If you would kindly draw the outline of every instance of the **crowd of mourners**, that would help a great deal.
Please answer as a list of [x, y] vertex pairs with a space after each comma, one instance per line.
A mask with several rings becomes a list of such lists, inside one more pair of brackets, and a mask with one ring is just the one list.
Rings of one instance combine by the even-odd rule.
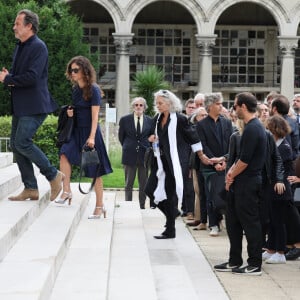
[[[193, 230], [206, 230], [211, 237], [218, 237], [224, 217], [230, 244], [229, 259], [224, 263], [214, 266], [216, 271], [230, 272], [254, 275], [260, 275], [262, 260], [269, 264], [284, 264], [288, 260], [296, 260], [300, 255], [300, 218], [297, 195], [297, 191], [300, 181], [299, 155], [300, 145], [299, 135], [300, 121], [300, 94], [296, 94], [290, 102], [285, 96], [271, 91], [263, 102], [258, 102], [251, 93], [242, 93], [237, 95], [233, 106], [228, 110], [222, 105], [223, 99], [221, 93], [197, 94], [194, 99], [190, 99], [186, 102], [185, 111], [191, 123], [195, 124], [203, 147], [203, 153], [210, 159], [215, 159], [214, 163], [204, 164], [196, 155], [191, 155], [190, 165], [195, 197], [183, 197], [182, 207], [183, 215], [186, 216], [188, 226], [194, 226]], [[247, 266], [243, 267], [243, 260], [241, 255], [243, 234], [246, 238], [248, 254]], [[184, 188], [191, 184], [186, 177]], [[260, 129], [258, 121], [263, 129], [263, 137]], [[234, 179], [231, 175], [235, 172]]]

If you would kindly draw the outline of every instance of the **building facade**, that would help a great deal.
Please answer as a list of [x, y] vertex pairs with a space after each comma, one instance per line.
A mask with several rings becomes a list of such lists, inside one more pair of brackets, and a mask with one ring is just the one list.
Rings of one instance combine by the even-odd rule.
[[300, 49], [299, 44], [300, 0], [173, 0], [165, 1], [143, 0], [73, 0], [68, 2], [72, 11], [82, 18], [84, 25], [84, 37], [90, 44], [91, 52], [98, 53], [101, 66], [99, 73], [99, 83], [105, 92], [107, 102], [116, 107], [118, 119], [129, 111], [130, 95], [132, 88], [132, 75], [150, 65], [156, 65], [164, 70], [165, 79], [172, 84], [172, 89], [181, 99], [186, 100], [198, 92], [222, 92], [227, 106], [231, 105], [236, 93], [244, 91], [253, 92], [261, 102], [270, 91], [277, 91], [291, 99], [294, 93], [300, 92]]

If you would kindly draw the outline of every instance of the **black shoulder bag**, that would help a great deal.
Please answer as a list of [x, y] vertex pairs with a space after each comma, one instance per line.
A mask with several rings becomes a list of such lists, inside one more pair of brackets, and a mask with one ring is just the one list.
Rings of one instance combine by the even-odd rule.
[[88, 192], [83, 191], [80, 184], [81, 182], [82, 175], [86, 166], [93, 165], [97, 165], [97, 171], [99, 170], [100, 166], [100, 162], [98, 154], [95, 147], [94, 148], [90, 148], [86, 145], [84, 145], [82, 149], [81, 156], [79, 184], [79, 191], [83, 194], [87, 194], [93, 189], [97, 176], [97, 175], [94, 177]]

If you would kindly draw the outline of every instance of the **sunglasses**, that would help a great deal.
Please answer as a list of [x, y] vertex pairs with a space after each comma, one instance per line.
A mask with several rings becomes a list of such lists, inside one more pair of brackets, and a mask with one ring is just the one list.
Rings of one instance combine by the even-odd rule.
[[76, 74], [81, 70], [78, 68], [72, 68], [74, 69], [70, 69], [70, 73], [75, 73]]
[[143, 107], [145, 105], [141, 104], [135, 104], [136, 107], [140, 106], [138, 107]]
[[159, 90], [157, 94], [157, 95], [165, 98], [169, 98], [170, 96], [169, 92], [167, 91], [169, 90]]
[[236, 104], [233, 105], [233, 109], [235, 112], [238, 105]]

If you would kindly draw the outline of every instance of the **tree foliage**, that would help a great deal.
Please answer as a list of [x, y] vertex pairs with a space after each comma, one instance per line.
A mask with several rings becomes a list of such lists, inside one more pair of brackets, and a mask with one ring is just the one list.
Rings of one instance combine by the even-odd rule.
[[[71, 100], [70, 95], [71, 91], [70, 84], [65, 77], [66, 65], [71, 58], [77, 55], [83, 55], [89, 57], [97, 70], [96, 59], [90, 56], [88, 44], [83, 42], [83, 28], [81, 20], [70, 12], [68, 4], [60, 0], [18, 1], [7, 0], [0, 2], [0, 21], [2, 25], [0, 27], [1, 45], [0, 50], [0, 69], [4, 66], [9, 69], [11, 66], [13, 50], [16, 42], [12, 29], [15, 18], [18, 11], [25, 8], [33, 11], [39, 15], [40, 25], [38, 36], [47, 44], [49, 55], [49, 89], [53, 97], [59, 105], [70, 103]], [[10, 113], [10, 97], [9, 92], [1, 83], [0, 88], [0, 115], [5, 115]]]
[[161, 89], [169, 89], [169, 83], [164, 80], [164, 72], [156, 66], [152, 65], [153, 66], [148, 66], [145, 70], [137, 72], [134, 77], [134, 89], [133, 96], [138, 96], [142, 97], [146, 100], [148, 107], [146, 113], [151, 116], [155, 115], [154, 114], [154, 100], [153, 93]]

